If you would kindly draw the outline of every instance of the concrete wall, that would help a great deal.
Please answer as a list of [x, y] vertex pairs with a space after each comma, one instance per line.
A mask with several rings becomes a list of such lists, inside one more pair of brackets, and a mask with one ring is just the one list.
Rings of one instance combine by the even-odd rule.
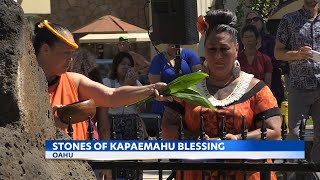
[[[51, 15], [42, 16], [52, 21], [57, 22], [68, 27], [72, 31], [77, 29], [91, 22], [96, 19], [105, 15], [112, 15], [117, 17], [129, 23], [136, 25], [140, 27], [145, 28], [144, 12], [143, 8], [145, 4], [145, 0], [136, 0], [132, 1], [124, 0], [55, 0], [51, 2]], [[147, 15], [149, 13], [146, 11]]]
[[20, 4], [24, 12], [24, 14], [30, 15], [41, 14], [50, 14], [51, 12], [50, 0], [19, 0], [15, 2], [18, 2]]

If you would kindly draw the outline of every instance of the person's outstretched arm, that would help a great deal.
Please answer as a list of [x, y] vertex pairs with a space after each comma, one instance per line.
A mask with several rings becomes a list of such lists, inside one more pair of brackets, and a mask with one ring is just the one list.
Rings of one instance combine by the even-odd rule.
[[170, 99], [170, 97], [163, 97], [161, 94], [160, 96], [158, 91], [167, 85], [164, 83], [159, 83], [143, 86], [124, 86], [117, 88], [111, 88], [107, 87], [102, 84], [93, 81], [88, 78], [87, 77], [77, 73], [68, 73], [75, 85], [78, 90], [78, 95], [80, 100], [89, 99], [93, 99], [97, 106], [104, 107], [118, 107], [128, 105], [139, 101], [143, 99], [152, 94], [155, 94], [157, 100], [164, 101]]

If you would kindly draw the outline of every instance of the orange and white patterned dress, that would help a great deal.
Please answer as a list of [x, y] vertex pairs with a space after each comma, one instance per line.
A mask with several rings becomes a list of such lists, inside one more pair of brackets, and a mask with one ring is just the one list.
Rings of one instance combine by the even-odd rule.
[[[225, 127], [226, 133], [236, 134], [240, 134], [242, 130], [242, 116], [244, 116], [248, 131], [252, 131], [258, 129], [256, 123], [261, 120], [261, 116], [265, 116], [266, 119], [271, 117], [280, 115], [280, 110], [277, 105], [277, 102], [268, 86], [263, 81], [259, 81], [252, 89], [245, 93], [237, 100], [226, 106], [216, 106], [217, 111], [192, 104], [192, 103], [185, 102], [181, 103], [184, 107], [185, 112], [184, 121], [184, 128], [188, 130], [193, 134], [200, 134], [201, 129], [200, 126], [200, 114], [202, 114], [206, 134], [210, 137], [219, 137], [219, 129], [222, 125], [221, 116], [225, 116]], [[184, 171], [184, 180], [195, 180], [202, 179], [202, 171]], [[236, 171], [238, 172], [228, 172], [229, 177], [226, 179], [234, 179], [239, 180], [244, 178], [244, 173]], [[249, 180], [256, 180], [260, 179], [260, 172], [248, 172], [247, 176]], [[217, 179], [217, 171], [206, 171], [207, 175], [206, 179]], [[275, 173], [271, 172], [271, 179], [276, 179]], [[177, 178], [179, 179], [180, 174], [178, 171]]]

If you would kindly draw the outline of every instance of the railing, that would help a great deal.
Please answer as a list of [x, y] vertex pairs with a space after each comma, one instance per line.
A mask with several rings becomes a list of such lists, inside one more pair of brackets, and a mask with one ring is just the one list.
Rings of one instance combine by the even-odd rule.
[[[248, 171], [260, 171], [260, 179], [265, 180], [270, 179], [270, 171], [276, 171], [280, 173], [283, 179], [286, 179], [286, 172], [294, 171], [295, 172], [320, 172], [320, 163], [301, 162], [293, 163], [270, 163], [268, 164], [264, 163], [242, 162], [204, 162], [206, 163], [200, 162], [149, 162], [117, 161], [106, 161], [104, 162], [89, 162], [89, 163], [93, 169], [112, 169], [114, 173], [119, 168], [133, 169], [144, 170], [159, 170], [158, 178], [163, 180], [162, 171], [165, 170], [173, 170], [174, 173], [176, 169], [177, 170], [200, 170], [204, 171], [209, 170], [213, 170], [220, 171], [220, 174], [223, 174], [223, 171], [240, 171], [244, 172], [244, 178], [242, 179], [247, 179], [246, 175]], [[297, 173], [296, 178], [300, 180], [305, 178], [303, 177], [306, 175]], [[172, 179], [176, 176], [173, 172], [168, 179]], [[117, 177], [113, 175], [113, 179], [116, 179]]]
[[[206, 171], [211, 170], [218, 171], [218, 177], [222, 177], [223, 179], [227, 179], [226, 171], [243, 171], [243, 179], [247, 179], [248, 171], [255, 171], [260, 172], [260, 179], [266, 180], [271, 178], [270, 173], [272, 171], [277, 171], [279, 176], [286, 180], [287, 172], [310, 172], [308, 173], [320, 172], [320, 163], [313, 163], [306, 160], [296, 160], [294, 163], [285, 159], [283, 160], [278, 160], [267, 163], [266, 160], [257, 161], [241, 160], [237, 162], [228, 162], [224, 160], [218, 160], [213, 162], [207, 161], [176, 160], [172, 161], [157, 160], [153, 161], [89, 161], [89, 163], [93, 169], [113, 169], [113, 179], [117, 179], [119, 169], [126, 169], [136, 173], [128, 175], [126, 179], [138, 179], [138, 176], [142, 177], [142, 170], [158, 170], [159, 179], [163, 179], [163, 170], [172, 170], [172, 174], [167, 178], [170, 179], [175, 178], [176, 170], [180, 170], [180, 178], [184, 179], [184, 170], [202, 170], [202, 179], [206, 179]], [[308, 120], [303, 116], [301, 116], [301, 121], [299, 129], [299, 139], [304, 141], [305, 137], [306, 122]], [[221, 126], [219, 130], [220, 137], [223, 141], [227, 133], [225, 130], [225, 117], [221, 115]], [[287, 127], [284, 116], [282, 116], [281, 135], [283, 140], [285, 140], [287, 136]], [[261, 140], [266, 140], [267, 130], [265, 124], [265, 117], [262, 117]], [[241, 136], [244, 141], [247, 137], [247, 129], [244, 117], [242, 119], [242, 131]], [[201, 115], [200, 123], [201, 133], [200, 139], [205, 139], [205, 129], [203, 121], [203, 116]], [[184, 139], [182, 118], [180, 118], [179, 137], [180, 141]], [[156, 136], [157, 141], [161, 139], [160, 117], [157, 118], [158, 129]], [[92, 133], [93, 130], [91, 122], [91, 118], [89, 118], [88, 134], [91, 140], [93, 138]], [[116, 136], [117, 137], [115, 132], [113, 131], [114, 127], [114, 120], [111, 120], [112, 124], [111, 128], [113, 140]], [[71, 119], [70, 119], [68, 128], [69, 134], [72, 138], [72, 132]], [[304, 179], [304, 174], [299, 173], [295, 174], [297, 179]]]

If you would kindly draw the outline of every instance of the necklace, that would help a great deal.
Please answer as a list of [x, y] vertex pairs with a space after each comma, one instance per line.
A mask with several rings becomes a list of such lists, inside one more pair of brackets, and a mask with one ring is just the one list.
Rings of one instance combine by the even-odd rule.
[[210, 94], [206, 85], [206, 81], [202, 81], [196, 85], [200, 91], [201, 89], [204, 96], [205, 95], [212, 104], [214, 106], [226, 106], [236, 101], [237, 101], [245, 94], [246, 90], [249, 86], [251, 81], [254, 76], [252, 74], [244, 73], [245, 72], [241, 73], [239, 81], [238, 81], [236, 86], [230, 94], [225, 98], [221, 100], [216, 99], [215, 97]]

